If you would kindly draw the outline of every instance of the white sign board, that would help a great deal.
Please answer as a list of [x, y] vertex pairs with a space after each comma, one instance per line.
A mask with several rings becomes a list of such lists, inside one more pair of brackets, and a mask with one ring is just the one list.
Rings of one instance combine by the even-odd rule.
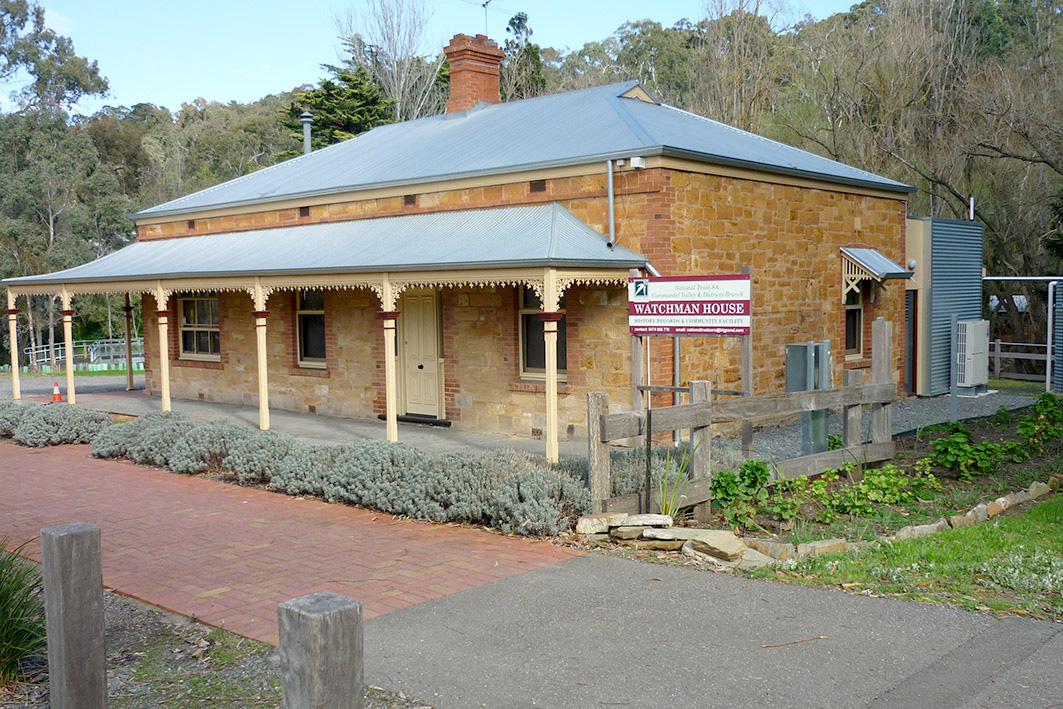
[[629, 329], [633, 335], [662, 335], [666, 336], [687, 335], [734, 336], [751, 334], [751, 277], [747, 274], [674, 277], [629, 278]]

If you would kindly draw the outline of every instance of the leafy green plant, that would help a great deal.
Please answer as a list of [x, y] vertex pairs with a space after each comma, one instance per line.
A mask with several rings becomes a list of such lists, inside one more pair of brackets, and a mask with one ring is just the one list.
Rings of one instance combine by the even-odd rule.
[[43, 593], [43, 582], [38, 567], [19, 557], [24, 545], [8, 550], [8, 539], [0, 539], [0, 685], [11, 683], [20, 676], [25, 660], [44, 652], [46, 639]]
[[971, 443], [970, 437], [961, 432], [955, 432], [948, 436], [934, 441], [930, 444], [935, 464], [951, 470], [956, 473], [961, 481], [969, 482], [977, 475], [987, 475], [996, 472], [1004, 457], [1004, 448], [998, 444], [989, 442]]
[[729, 526], [744, 528], [756, 526], [755, 516], [759, 508], [767, 502], [769, 495], [765, 486], [770, 477], [770, 468], [766, 462], [758, 460], [748, 460], [741, 465], [737, 474], [731, 471], [720, 471], [715, 474], [711, 483], [712, 498], [717, 503]]
[[1044, 392], [1039, 397], [1030, 414], [1022, 418], [1017, 425], [1017, 432], [1026, 439], [1030, 446], [1038, 452], [1043, 452], [1047, 443], [1063, 437], [1063, 406], [1056, 396], [1048, 392]]
[[830, 434], [827, 441], [828, 445], [828, 450], [838, 450], [843, 449], [846, 447], [842, 436], [837, 434]]
[[777, 521], [789, 522], [796, 519], [802, 506], [808, 499], [809, 478], [803, 475], [796, 478], [780, 481], [776, 486], [770, 498], [766, 508]]
[[992, 423], [999, 428], [1008, 428], [1014, 421], [1015, 415], [1010, 410], [1003, 406], [1000, 406], [994, 413], [991, 418]]
[[1032, 457], [1032, 452], [1029, 447], [1017, 441], [1008, 441], [1003, 444], [1003, 452], [1005, 457], [1009, 460], [1015, 463], [1019, 463], [1024, 462]]

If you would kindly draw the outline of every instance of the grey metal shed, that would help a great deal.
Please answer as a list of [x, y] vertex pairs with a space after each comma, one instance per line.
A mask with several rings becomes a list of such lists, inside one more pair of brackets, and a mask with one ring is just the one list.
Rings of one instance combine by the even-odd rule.
[[909, 285], [908, 329], [909, 339], [905, 349], [908, 359], [904, 370], [914, 375], [914, 387], [909, 382], [909, 390], [919, 395], [930, 396], [948, 393], [950, 385], [951, 318], [954, 314], [959, 321], [982, 319], [983, 225], [977, 222], [925, 217], [907, 219], [907, 258], [916, 261], [916, 276]]

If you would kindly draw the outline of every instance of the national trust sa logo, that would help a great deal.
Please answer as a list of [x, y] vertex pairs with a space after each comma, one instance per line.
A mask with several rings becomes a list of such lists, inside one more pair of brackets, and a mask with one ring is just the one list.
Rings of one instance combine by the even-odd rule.
[[637, 279], [632, 282], [634, 287], [633, 290], [633, 297], [636, 299], [645, 300], [649, 299], [649, 279]]

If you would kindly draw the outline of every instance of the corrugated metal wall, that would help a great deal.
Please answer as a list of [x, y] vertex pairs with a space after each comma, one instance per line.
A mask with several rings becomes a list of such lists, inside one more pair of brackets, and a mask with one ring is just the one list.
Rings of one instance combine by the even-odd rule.
[[1053, 348], [1055, 353], [1052, 371], [1052, 389], [1058, 393], [1063, 393], [1063, 345], [1060, 339], [1063, 335], [1063, 281], [1056, 285], [1054, 296], [1053, 331]]
[[940, 219], [931, 219], [930, 342], [922, 345], [929, 347], [930, 364], [929, 373], [929, 394], [934, 395], [947, 393], [950, 385], [950, 333], [951, 317], [954, 313], [960, 320], [982, 319], [983, 226], [977, 222]]

